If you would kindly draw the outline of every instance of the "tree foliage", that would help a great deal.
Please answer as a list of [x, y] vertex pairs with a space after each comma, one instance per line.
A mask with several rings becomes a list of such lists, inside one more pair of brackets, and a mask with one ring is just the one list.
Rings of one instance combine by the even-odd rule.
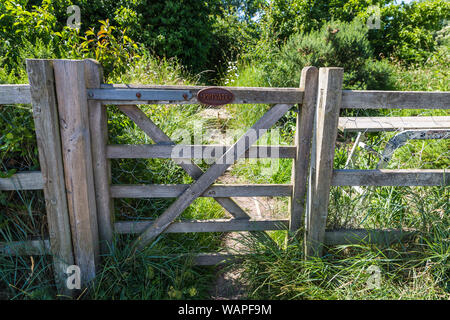
[[344, 87], [354, 89], [386, 89], [391, 86], [389, 75], [390, 71], [386, 63], [373, 61], [373, 51], [367, 38], [368, 29], [364, 23], [356, 19], [349, 23], [332, 21], [326, 24], [318, 31], [302, 32], [292, 36], [282, 48], [274, 50], [271, 54], [272, 58], [265, 64], [266, 76], [270, 86], [297, 86], [302, 68], [306, 66], [327, 67], [343, 67], [345, 71], [344, 80]]

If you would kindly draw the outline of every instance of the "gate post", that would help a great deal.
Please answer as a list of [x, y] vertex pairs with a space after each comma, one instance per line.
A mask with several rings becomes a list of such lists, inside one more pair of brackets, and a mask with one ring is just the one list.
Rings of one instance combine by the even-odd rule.
[[303, 92], [302, 104], [299, 107], [299, 112], [297, 116], [295, 140], [296, 152], [292, 167], [292, 177], [291, 179], [293, 188], [290, 200], [290, 221], [289, 230], [299, 236], [299, 230], [301, 227], [304, 214], [306, 189], [307, 187], [307, 179], [311, 145], [316, 103], [318, 82], [318, 68], [310, 66], [302, 69], [300, 84], [300, 88]]
[[66, 286], [66, 275], [67, 267], [74, 264], [69, 216], [66, 195], [59, 123], [55, 89], [55, 84], [52, 60], [27, 59], [26, 64], [29, 82], [39, 157], [40, 166], [44, 182], [43, 188], [49, 233], [49, 238], [54, 268], [55, 282], [59, 294], [70, 296], [74, 293]]
[[99, 246], [96, 204], [92, 160], [86, 83], [85, 76], [85, 62], [81, 60], [53, 60], [55, 76], [62, 147], [67, 198], [72, 234], [72, 241], [75, 260], [75, 264], [81, 269], [81, 286], [86, 286], [95, 276], [99, 258]]
[[343, 68], [319, 68], [319, 82], [316, 114], [316, 118], [314, 124], [314, 134], [311, 161], [310, 178], [308, 194], [308, 203], [305, 227], [305, 256], [321, 256], [323, 245], [325, 238], [325, 232], [333, 168], [335, 148], [338, 127], [339, 113], [341, 107], [342, 93]]
[[[113, 201], [110, 194], [111, 174], [110, 161], [106, 156], [106, 148], [108, 139], [107, 116], [107, 108], [99, 101], [90, 100], [88, 103], [91, 141], [92, 147], [92, 155], [95, 186], [95, 192], [100, 244], [101, 253], [107, 253], [111, 248], [113, 236]], [[99, 88], [103, 80], [103, 71], [100, 63], [92, 59], [85, 59], [85, 69], [86, 87], [90, 89]]]

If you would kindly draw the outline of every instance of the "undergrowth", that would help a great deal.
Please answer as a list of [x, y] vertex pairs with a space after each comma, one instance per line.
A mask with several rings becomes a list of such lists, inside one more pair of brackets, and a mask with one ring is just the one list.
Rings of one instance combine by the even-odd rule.
[[[271, 236], [278, 244], [269, 241], [261, 243], [250, 237], [243, 240], [256, 254], [245, 259], [242, 277], [249, 286], [249, 298], [254, 299], [450, 299], [450, 209], [449, 204], [450, 192], [448, 187], [332, 187], [327, 222], [327, 230], [351, 228], [415, 230], [417, 234], [413, 241], [404, 244], [382, 245], [377, 246], [366, 244], [328, 247], [321, 259], [305, 260], [301, 238], [290, 242], [286, 245], [286, 231], [271, 231]], [[392, 77], [395, 81], [395, 90], [414, 91], [448, 90], [448, 56], [440, 51], [424, 65], [405, 67], [392, 63], [390, 67], [393, 71]], [[396, 150], [387, 169], [450, 169], [450, 139], [436, 140], [410, 140], [402, 147]], [[356, 138], [357, 133], [343, 133], [339, 130], [335, 152], [334, 169], [375, 169], [387, 142], [400, 131], [388, 132], [365, 133], [363, 142], [372, 149], [357, 148], [351, 160], [349, 155]], [[291, 160], [281, 158], [270, 176], [261, 175], [261, 171], [269, 165], [256, 160], [239, 161], [232, 172], [240, 175], [243, 183], [290, 183]], [[230, 127], [249, 128], [270, 106], [264, 105], [231, 105], [226, 108], [231, 114]], [[265, 86], [264, 82], [259, 80], [264, 72], [259, 66], [242, 64], [234, 68], [225, 81], [228, 86]], [[341, 110], [341, 116], [434, 116], [450, 115], [447, 110], [398, 110]], [[296, 113], [290, 112], [275, 125], [281, 130], [279, 145], [292, 145]], [[375, 265], [380, 274], [380, 283], [374, 288], [371, 284], [374, 269]], [[284, 204], [287, 209], [287, 199], [283, 199]]]

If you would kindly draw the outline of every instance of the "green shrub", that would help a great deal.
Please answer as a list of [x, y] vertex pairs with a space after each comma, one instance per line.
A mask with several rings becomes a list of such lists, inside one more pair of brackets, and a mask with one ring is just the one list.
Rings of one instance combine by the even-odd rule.
[[[426, 62], [422, 64], [417, 63], [407, 66], [397, 63], [395, 66], [396, 89], [404, 91], [450, 91], [450, 72], [448, 67], [450, 64], [450, 46], [440, 46]], [[439, 112], [446, 112], [443, 110], [434, 110], [432, 111], [435, 115]]]
[[14, 70], [18, 65], [22, 65], [23, 61], [22, 53], [24, 44], [34, 44], [39, 39], [49, 47], [56, 47], [56, 43], [60, 40], [53, 32], [59, 31], [63, 28], [58, 27], [56, 17], [52, 14], [53, 6], [50, 0], [43, 0], [41, 6], [33, 6], [30, 11], [28, 8], [28, 0], [13, 1], [5, 0], [0, 3], [0, 37], [3, 41], [0, 45], [0, 56], [3, 57], [5, 65], [8, 66], [8, 71]]
[[404, 63], [423, 63], [432, 55], [438, 45], [436, 37], [440, 35], [436, 33], [443, 28], [450, 17], [450, 3], [445, 0], [430, 0], [426, 1], [416, 1], [412, 3], [386, 6], [381, 8], [381, 29], [375, 29], [370, 31], [370, 40], [377, 56], [382, 55], [386, 57], [392, 56]]
[[271, 53], [270, 58], [265, 65], [267, 84], [273, 86], [283, 86], [294, 87], [298, 85], [302, 68], [306, 66], [327, 67], [344, 67], [344, 87], [354, 89], [390, 89], [392, 85], [389, 74], [391, 69], [387, 63], [374, 61], [372, 58], [373, 52], [367, 37], [368, 29], [359, 19], [350, 23], [334, 22], [325, 25], [318, 31], [313, 31], [309, 33], [301, 33], [293, 35], [282, 48]]
[[20, 79], [26, 79], [25, 62], [26, 58], [71, 58], [75, 59], [94, 58], [104, 65], [105, 75], [113, 72], [119, 74], [124, 72], [134, 58], [138, 56], [139, 49], [136, 43], [125, 34], [127, 28], [117, 28], [109, 23], [109, 19], [101, 20], [99, 30], [94, 25], [88, 25], [85, 33], [65, 26], [65, 22], [58, 21], [56, 14], [61, 14], [61, 8], [65, 8], [72, 2], [63, 0], [57, 1], [43, 0], [40, 6], [31, 6], [28, 0], [15, 1], [7, 0], [0, 4], [0, 37], [4, 40], [0, 45], [1, 66], [5, 69], [0, 73], [2, 78], [16, 77]]
[[179, 58], [183, 64], [196, 71], [202, 71], [207, 64], [208, 55], [214, 41], [212, 34], [212, 25], [213, 21], [210, 17], [211, 11], [211, 6], [206, 2], [192, 0], [188, 1], [158, 1], [138, 0], [128, 4], [124, 5], [116, 9], [115, 16], [115, 20], [123, 27], [131, 26], [130, 30], [130, 37], [135, 40], [145, 45], [147, 49], [152, 50], [157, 56], [170, 58], [175, 57]]

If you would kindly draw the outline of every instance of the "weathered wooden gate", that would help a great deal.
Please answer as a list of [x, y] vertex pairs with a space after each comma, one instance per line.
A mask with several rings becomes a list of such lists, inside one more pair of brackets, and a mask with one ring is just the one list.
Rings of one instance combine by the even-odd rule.
[[[39, 154], [41, 172], [20, 173], [10, 178], [0, 179], [0, 190], [44, 190], [50, 239], [34, 240], [18, 243], [0, 243], [0, 253], [13, 254], [44, 254], [50, 251], [53, 256], [56, 282], [61, 293], [72, 294], [65, 284], [67, 266], [74, 264], [80, 266], [83, 286], [94, 278], [101, 253], [107, 251], [115, 233], [139, 233], [134, 245], [139, 250], [163, 232], [209, 232], [258, 231], [288, 229], [294, 234], [305, 227], [305, 255], [321, 255], [323, 243], [341, 244], [369, 238], [376, 239], [376, 233], [369, 230], [325, 231], [330, 189], [334, 186], [449, 186], [450, 174], [445, 170], [333, 170], [333, 163], [340, 109], [345, 108], [450, 108], [450, 92], [342, 91], [343, 68], [322, 68], [308, 67], [303, 69], [299, 88], [250, 88], [226, 87], [234, 96], [233, 104], [270, 104], [274, 105], [232, 146], [185, 145], [180, 148], [188, 153], [173, 152], [181, 145], [175, 145], [138, 106], [142, 104], [198, 104], [197, 94], [205, 87], [179, 86], [103, 85], [101, 67], [95, 60], [26, 60], [30, 85], [0, 85], [0, 104], [32, 103]], [[191, 185], [111, 185], [110, 158], [171, 158], [195, 180]], [[292, 183], [284, 185], [213, 185], [214, 181], [223, 174], [228, 167], [241, 157], [270, 157], [293, 158]], [[134, 198], [177, 198], [175, 202], [155, 220], [150, 222], [113, 222], [113, 198]], [[106, 105], [115, 105], [141, 128], [155, 143], [135, 145], [108, 145]], [[290, 200], [290, 219], [255, 219], [249, 215], [230, 198], [241, 196], [289, 196]], [[298, 105], [298, 114], [294, 146], [251, 146], [291, 108]], [[199, 196], [213, 198], [234, 218], [218, 220], [173, 221]], [[205, 173], [191, 159], [198, 149], [216, 161]], [[226, 258], [219, 255], [204, 255], [197, 261], [201, 264], [215, 264]]]
[[[38, 70], [54, 68], [57, 105], [61, 137], [61, 145], [67, 197], [68, 212], [71, 227], [74, 261], [81, 269], [84, 283], [94, 278], [100, 252], [106, 252], [115, 232], [122, 233], [140, 233], [135, 242], [136, 249], [141, 249], [153, 239], [163, 232], [207, 232], [256, 231], [286, 229], [296, 231], [301, 227], [304, 207], [318, 78], [318, 69], [309, 66], [302, 71], [300, 88], [227, 88], [234, 96], [233, 104], [274, 104], [233, 146], [200, 146], [194, 145], [182, 146], [182, 150], [195, 155], [198, 148], [216, 160], [206, 172], [184, 155], [173, 151], [178, 147], [137, 105], [144, 104], [198, 104], [197, 95], [203, 87], [119, 85], [102, 84], [101, 66], [93, 60], [76, 61], [72, 60], [29, 60], [28, 64], [33, 104], [38, 104], [34, 96], [43, 89], [37, 83], [45, 83], [45, 75]], [[111, 185], [109, 158], [172, 158], [196, 181], [189, 185]], [[222, 175], [228, 167], [241, 157], [275, 157], [294, 158], [292, 185], [213, 185], [214, 181]], [[150, 222], [113, 222], [113, 198], [153, 198], [168, 197], [177, 198], [173, 204], [155, 220]], [[106, 105], [115, 105], [144, 131], [155, 143], [138, 145], [108, 145]], [[291, 196], [291, 214], [289, 220], [276, 219], [254, 219], [230, 197], [238, 196]], [[297, 122], [296, 145], [291, 147], [269, 146], [252, 146], [259, 138], [293, 107], [298, 105], [301, 112]], [[199, 196], [213, 197], [234, 218], [217, 220], [173, 221]], [[204, 264], [215, 264], [224, 258], [216, 255], [203, 255], [199, 263]]]

